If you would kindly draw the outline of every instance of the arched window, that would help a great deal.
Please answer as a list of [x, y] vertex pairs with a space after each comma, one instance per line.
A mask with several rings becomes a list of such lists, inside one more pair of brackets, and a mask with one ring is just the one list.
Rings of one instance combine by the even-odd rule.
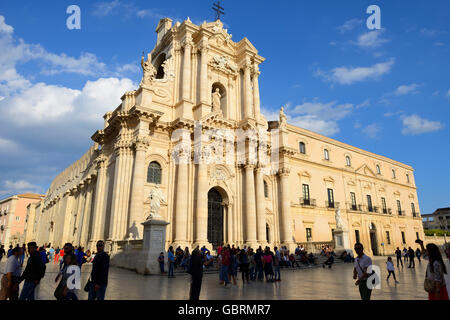
[[264, 194], [265, 198], [268, 198], [269, 194], [267, 182], [265, 180], [264, 183]]
[[376, 167], [377, 174], [381, 174], [380, 166], [377, 164]]
[[157, 162], [154, 161], [150, 163], [148, 167], [147, 180], [148, 183], [161, 184], [162, 169], [161, 168], [160, 164]]
[[346, 165], [350, 167], [351, 167], [351, 161], [349, 156], [346, 156]]
[[157, 71], [156, 77], [154, 78], [159, 79], [163, 79], [165, 75], [164, 73], [164, 69], [163, 65], [164, 61], [165, 63], [166, 57], [165, 53], [161, 53], [163, 54], [159, 55], [155, 62], [155, 67]]
[[324, 149], [324, 158], [325, 160], [329, 160], [329, 151], [326, 149]]
[[395, 169], [392, 169], [392, 178], [395, 179], [396, 177]]
[[304, 142], [300, 142], [299, 145], [299, 149], [300, 153], [304, 154], [306, 153], [305, 144]]

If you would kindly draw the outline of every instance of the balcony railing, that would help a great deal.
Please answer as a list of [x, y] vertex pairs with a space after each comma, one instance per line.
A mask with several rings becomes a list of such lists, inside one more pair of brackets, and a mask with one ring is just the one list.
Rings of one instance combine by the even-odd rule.
[[328, 208], [339, 208], [339, 202], [333, 202], [325, 201], [325, 206]]
[[380, 208], [377, 206], [372, 207], [374, 208], [374, 212], [377, 213], [380, 211]]
[[367, 209], [368, 212], [373, 212], [374, 211], [374, 207], [370, 205], [370, 207], [368, 204]]
[[349, 210], [356, 211], [363, 211], [362, 205], [358, 204], [347, 203]]
[[392, 214], [392, 209], [390, 208], [386, 209], [388, 210], [388, 214]]
[[386, 208], [382, 208], [382, 212], [383, 214], [387, 214], [388, 213], [388, 209]]
[[404, 216], [405, 215], [405, 211], [403, 210], [397, 210], [398, 215], [400, 216]]
[[304, 198], [300, 198], [300, 205], [305, 206], [310, 206], [315, 207], [316, 205], [316, 199]]

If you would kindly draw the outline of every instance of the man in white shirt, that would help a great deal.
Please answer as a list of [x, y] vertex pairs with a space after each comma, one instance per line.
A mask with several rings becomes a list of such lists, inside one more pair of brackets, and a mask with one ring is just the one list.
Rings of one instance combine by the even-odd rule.
[[1, 281], [0, 300], [5, 300], [9, 298], [11, 300], [18, 300], [19, 288], [19, 278], [21, 274], [21, 269], [19, 261], [19, 258], [22, 253], [22, 248], [16, 247], [12, 250], [12, 254], [7, 260], [5, 269], [5, 273], [2, 277]]
[[357, 257], [355, 258], [354, 267], [354, 272], [353, 279], [357, 279], [355, 285], [359, 286], [360, 295], [362, 300], [370, 300], [372, 289], [368, 288], [367, 284], [369, 275], [367, 272], [368, 267], [372, 265], [372, 261], [371, 258], [364, 254], [364, 249], [362, 243], [356, 243], [354, 247], [355, 252], [357, 253]]

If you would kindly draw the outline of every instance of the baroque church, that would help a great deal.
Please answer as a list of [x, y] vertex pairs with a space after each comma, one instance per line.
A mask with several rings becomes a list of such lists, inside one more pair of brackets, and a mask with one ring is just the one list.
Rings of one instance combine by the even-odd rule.
[[[407, 165], [289, 124], [282, 109], [279, 121], [267, 121], [260, 111], [259, 66], [265, 60], [246, 37], [236, 43], [220, 21], [196, 25], [188, 19], [174, 24], [170, 18], [161, 19], [156, 29], [156, 42], [152, 52], [142, 59], [143, 77], [138, 89], [123, 94], [121, 104], [104, 115], [104, 126], [92, 134], [93, 145], [83, 156], [55, 178], [42, 201], [28, 205], [25, 240], [61, 247], [66, 241], [92, 249], [99, 239], [106, 240], [106, 250], [113, 254], [127, 246], [142, 247], [143, 223], [154, 215], [167, 222], [165, 244], [192, 248], [198, 245], [212, 248], [222, 243], [243, 246], [285, 245], [291, 248], [300, 244], [308, 244], [319, 248], [324, 244], [333, 244], [336, 226], [335, 211], [339, 208], [342, 225], [348, 231], [350, 243], [360, 242], [375, 255], [392, 253], [397, 246], [412, 245], [417, 237], [424, 236], [412, 166]], [[219, 129], [230, 130], [261, 130], [267, 133], [269, 146], [277, 145], [277, 164], [250, 160], [251, 141], [245, 142], [244, 160], [221, 163], [194, 162], [195, 148], [179, 149], [176, 158], [188, 161], [174, 161], [174, 151], [178, 141], [173, 136], [178, 129], [192, 137], [198, 122], [202, 124], [201, 130]], [[226, 145], [236, 151], [236, 140]]]

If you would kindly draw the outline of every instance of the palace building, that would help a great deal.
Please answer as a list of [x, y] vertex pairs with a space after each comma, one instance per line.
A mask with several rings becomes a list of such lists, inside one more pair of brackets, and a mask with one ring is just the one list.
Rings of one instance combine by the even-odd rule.
[[[107, 251], [113, 254], [128, 246], [139, 248], [143, 240], [143, 224], [155, 211], [167, 223], [165, 244], [192, 248], [197, 245], [213, 247], [222, 242], [242, 246], [286, 245], [292, 248], [300, 244], [320, 245], [332, 243], [336, 225], [335, 212], [339, 207], [341, 220], [348, 231], [351, 246], [358, 241], [364, 244], [367, 252], [376, 255], [392, 253], [397, 246], [412, 246], [417, 237], [424, 237], [413, 170], [410, 166], [289, 124], [282, 109], [279, 121], [267, 121], [260, 111], [259, 83], [259, 66], [265, 60], [247, 38], [234, 42], [220, 20], [197, 25], [188, 20], [172, 25], [172, 19], [165, 18], [160, 21], [156, 29], [157, 37], [155, 47], [141, 63], [144, 73], [139, 89], [123, 93], [121, 105], [104, 115], [104, 126], [92, 135], [93, 145], [88, 152], [55, 178], [42, 202], [29, 204], [25, 238], [41, 244], [50, 243], [56, 247], [68, 242], [92, 249], [99, 238], [107, 241]], [[233, 163], [195, 162], [196, 147], [179, 149], [173, 133], [181, 131], [192, 137], [198, 122], [202, 124], [201, 130], [221, 129], [232, 130], [261, 130], [267, 133], [269, 147], [277, 144], [278, 163], [264, 163], [250, 160], [251, 138], [245, 144], [244, 161], [238, 161], [236, 154]], [[237, 141], [227, 141], [226, 146], [237, 149]], [[183, 161], [174, 162], [174, 151], [178, 148], [176, 158]], [[151, 194], [158, 195], [156, 204]]]

